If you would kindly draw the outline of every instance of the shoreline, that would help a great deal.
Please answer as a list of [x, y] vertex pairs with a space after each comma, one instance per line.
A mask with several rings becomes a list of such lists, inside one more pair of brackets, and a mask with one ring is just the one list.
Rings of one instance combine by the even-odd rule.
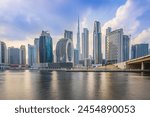
[[133, 69], [129, 69], [125, 70], [119, 69], [116, 70], [115, 68], [115, 70], [111, 69], [105, 69], [107, 70], [103, 69], [8, 69], [4, 70], [0, 70], [1, 71], [8, 71], [6, 70], [15, 71], [23, 71], [27, 70], [31, 71], [35, 71], [40, 72], [38, 71], [43, 72], [49, 71], [64, 72], [149, 72], [150, 74], [150, 70], [145, 70]]
[[110, 70], [112, 69], [108, 70], [100, 70], [88, 69], [90, 70], [84, 69], [75, 69], [67, 70], [63, 70], [59, 69], [61, 70], [58, 70], [54, 69], [56, 70], [52, 69], [54, 70], [50, 69], [43, 69], [41, 70], [37, 70], [40, 71], [51, 71], [64, 72], [150, 72], [150, 70]]

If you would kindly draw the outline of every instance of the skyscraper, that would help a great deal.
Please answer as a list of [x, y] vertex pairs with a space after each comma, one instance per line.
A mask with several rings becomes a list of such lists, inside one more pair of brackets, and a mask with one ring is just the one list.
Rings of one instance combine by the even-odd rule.
[[123, 35], [123, 61], [125, 61], [129, 60], [129, 56], [130, 48], [130, 37], [127, 35]]
[[56, 63], [57, 62], [56, 55], [56, 48], [53, 52], [53, 62]]
[[5, 43], [1, 41], [0, 42], [0, 64], [6, 64], [7, 62], [7, 48]]
[[107, 63], [113, 63], [122, 62], [123, 60], [123, 50], [122, 52], [123, 48], [123, 29], [118, 29], [116, 30], [115, 30], [106, 34], [106, 48], [107, 46], [106, 53], [106, 59]]
[[109, 64], [121, 62], [129, 60], [129, 52], [130, 44], [130, 40], [129, 36], [125, 35], [123, 35], [123, 29], [119, 29], [112, 31], [111, 30], [110, 26], [107, 30], [106, 28], [106, 35], [105, 40], [106, 38], [105, 42], [106, 40], [105, 45], [106, 43], [105, 47], [106, 45], [106, 63]]
[[20, 50], [20, 63], [21, 65], [25, 65], [26, 63], [26, 50], [25, 45], [21, 45]]
[[141, 43], [143, 44], [138, 44], [132, 45], [131, 52], [131, 58], [133, 59], [144, 56], [148, 55], [148, 51], [149, 45], [147, 44]]
[[34, 62], [34, 46], [29, 44], [28, 45], [28, 63], [29, 67], [33, 66]]
[[39, 62], [39, 38], [35, 38], [34, 41], [34, 64], [38, 64]]
[[42, 33], [39, 39], [39, 57], [40, 63], [52, 63], [53, 61], [53, 46], [52, 39], [50, 35], [47, 31], [42, 31]]
[[83, 60], [89, 57], [89, 32], [87, 28], [85, 28], [83, 29], [82, 38], [82, 58]]
[[64, 34], [64, 38], [69, 39], [71, 39], [73, 42], [73, 32], [71, 31], [65, 30]]
[[109, 54], [109, 43], [108, 36], [111, 31], [111, 27], [108, 27], [106, 30], [105, 43], [105, 64], [107, 64], [107, 62]]
[[102, 58], [101, 43], [101, 39], [102, 41], [101, 36], [102, 38], [101, 29], [100, 22], [96, 21], [94, 23], [93, 40], [93, 54], [94, 64], [102, 64]]
[[77, 42], [76, 49], [78, 49], [79, 57], [79, 61], [81, 59], [80, 54], [80, 30], [79, 17], [78, 18], [78, 25], [77, 38]]
[[56, 62], [59, 63], [73, 63], [74, 61], [74, 50], [72, 41], [69, 39], [61, 38], [63, 39], [61, 39], [57, 42], [56, 49]]
[[20, 64], [20, 49], [19, 48], [9, 47], [8, 50], [8, 63], [11, 64], [18, 64], [16, 65]]
[[74, 65], [78, 65], [79, 63], [79, 53], [78, 49], [74, 49]]

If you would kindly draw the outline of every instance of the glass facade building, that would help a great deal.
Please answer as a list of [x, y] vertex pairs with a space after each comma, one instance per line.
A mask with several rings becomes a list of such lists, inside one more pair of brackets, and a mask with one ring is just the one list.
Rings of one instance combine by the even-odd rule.
[[131, 52], [131, 58], [133, 59], [144, 56], [148, 55], [149, 44], [135, 44], [137, 45], [132, 45]]
[[38, 64], [39, 62], [39, 38], [35, 38], [34, 41], [34, 64]]
[[112, 31], [111, 30], [110, 26], [107, 30], [106, 28], [106, 35], [105, 39], [106, 39], [105, 41], [106, 51], [105, 55], [106, 53], [106, 62], [107, 64], [111, 64], [125, 61], [129, 60], [130, 39], [129, 36], [125, 35], [123, 35], [123, 29], [119, 29]]
[[29, 44], [28, 45], [28, 63], [29, 67], [33, 66], [34, 60], [34, 46]]
[[79, 63], [79, 53], [78, 49], [74, 49], [74, 65], [78, 65]]
[[123, 61], [125, 61], [129, 60], [130, 50], [130, 37], [127, 35], [123, 35]]
[[5, 43], [0, 41], [0, 64], [8, 63], [7, 62], [7, 48]]
[[69, 39], [61, 38], [63, 39], [61, 39], [57, 42], [56, 49], [56, 62], [59, 63], [69, 63], [69, 62], [73, 63], [74, 61], [74, 53], [73, 44], [71, 40]]
[[82, 58], [83, 60], [89, 57], [89, 32], [87, 28], [85, 28], [83, 29], [82, 38]]
[[43, 63], [52, 63], [53, 61], [53, 46], [52, 39], [49, 33], [45, 31], [42, 31], [42, 33], [39, 39], [39, 59], [40, 61], [38, 62]]
[[106, 37], [106, 58], [107, 64], [112, 63], [117, 63], [123, 61], [123, 52], [122, 54], [123, 46], [123, 40], [122, 42], [123, 38], [123, 29], [119, 29], [108, 33], [107, 30], [105, 31], [107, 32]]
[[77, 35], [77, 40], [76, 49], [78, 49], [78, 50], [79, 56], [78, 54], [79, 58], [79, 61], [81, 59], [80, 52], [80, 29], [79, 16], [78, 18], [78, 22]]
[[16, 65], [20, 64], [20, 49], [19, 48], [9, 47], [8, 50], [8, 63], [11, 64], [18, 64]]
[[25, 65], [26, 63], [26, 49], [25, 45], [21, 45], [20, 50], [20, 63], [21, 65]]
[[71, 39], [73, 42], [73, 32], [71, 31], [65, 30], [64, 34], [64, 38], [69, 39]]
[[102, 46], [101, 39], [102, 41], [101, 37], [102, 39], [101, 35], [102, 37], [101, 33], [101, 29], [100, 22], [99, 21], [95, 21], [94, 24], [93, 39], [93, 54], [94, 64], [102, 64], [102, 55], [101, 44]]

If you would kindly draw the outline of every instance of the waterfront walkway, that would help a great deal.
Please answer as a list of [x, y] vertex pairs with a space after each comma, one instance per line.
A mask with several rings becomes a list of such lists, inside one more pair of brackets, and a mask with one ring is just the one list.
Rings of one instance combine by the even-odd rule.
[[67, 72], [149, 72], [150, 74], [150, 70], [141, 70], [137, 69], [136, 71], [136, 69], [124, 70], [100, 70], [96, 69], [98, 70], [90, 69], [82, 69], [78, 70], [76, 69], [73, 69], [69, 70], [64, 70]]

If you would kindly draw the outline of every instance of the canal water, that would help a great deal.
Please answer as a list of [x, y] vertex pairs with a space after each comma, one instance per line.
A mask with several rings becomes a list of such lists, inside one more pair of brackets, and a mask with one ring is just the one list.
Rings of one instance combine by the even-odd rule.
[[10, 99], [14, 100], [18, 99], [23, 100], [21, 99], [51, 100], [108, 100], [113, 99], [117, 100], [140, 99], [150, 99], [150, 73], [139, 73], [117, 72], [55, 72], [57, 71], [49, 72], [43, 72], [24, 70], [26, 71], [11, 71], [7, 70], [7, 71], [0, 72], [0, 99]]

